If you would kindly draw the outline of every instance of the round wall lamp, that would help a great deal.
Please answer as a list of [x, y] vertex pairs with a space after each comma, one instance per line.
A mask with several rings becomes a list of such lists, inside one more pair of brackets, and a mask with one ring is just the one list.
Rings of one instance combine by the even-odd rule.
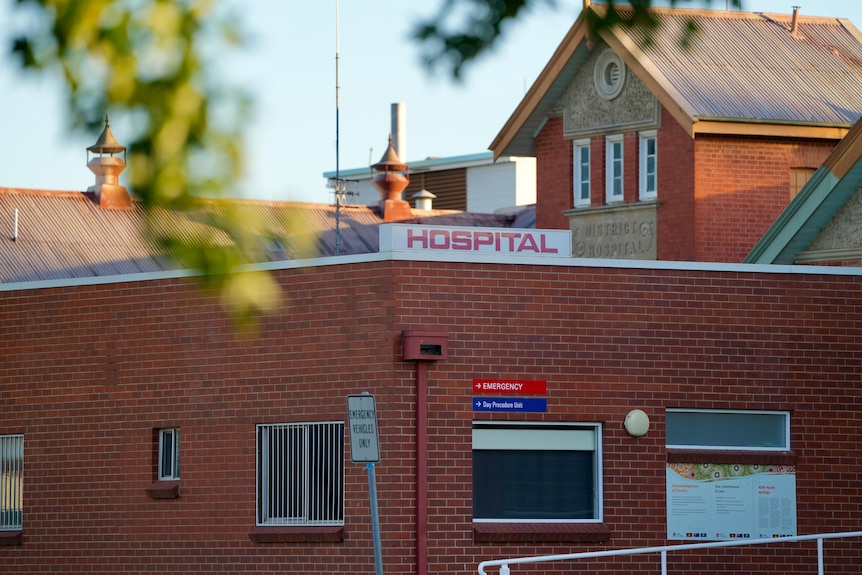
[[634, 437], [640, 437], [645, 435], [649, 428], [650, 422], [649, 418], [645, 412], [639, 409], [634, 409], [627, 414], [624, 421], [624, 426], [627, 432]]

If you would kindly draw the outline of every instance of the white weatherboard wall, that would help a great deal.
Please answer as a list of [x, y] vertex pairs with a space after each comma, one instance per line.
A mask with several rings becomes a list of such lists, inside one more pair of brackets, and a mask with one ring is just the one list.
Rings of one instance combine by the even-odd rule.
[[493, 213], [503, 208], [530, 205], [536, 203], [536, 165], [535, 158], [520, 157], [500, 158], [496, 164], [467, 168], [467, 211], [473, 213]]
[[[536, 204], [536, 160], [531, 157], [503, 157], [494, 162], [492, 154], [488, 152], [474, 155], [430, 159], [409, 163], [411, 179], [421, 179], [421, 174], [466, 168], [466, 197], [467, 211], [474, 213], [494, 213], [502, 209]], [[372, 185], [372, 179], [376, 172], [369, 167], [341, 171], [339, 177], [346, 180], [347, 190], [353, 193], [344, 199], [345, 204], [365, 206], [378, 204], [381, 193]], [[411, 192], [404, 199], [414, 206]], [[334, 178], [334, 172], [325, 172], [324, 178]]]

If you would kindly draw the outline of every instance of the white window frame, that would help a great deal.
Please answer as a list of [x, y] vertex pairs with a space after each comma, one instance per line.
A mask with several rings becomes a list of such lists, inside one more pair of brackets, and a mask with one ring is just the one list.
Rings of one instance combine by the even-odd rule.
[[180, 457], [179, 446], [180, 428], [165, 428], [158, 430], [159, 441], [158, 458], [158, 479], [163, 481], [168, 480], [178, 480], [180, 477]]
[[[640, 200], [648, 200], [657, 198], [658, 185], [657, 180], [657, 165], [658, 161], [657, 152], [657, 134], [656, 130], [643, 131], [639, 133], [639, 196]], [[648, 154], [648, 146], [651, 141], [654, 145], [654, 153]], [[652, 170], [650, 173], [650, 159], [652, 159]], [[652, 186], [648, 186], [651, 178]]]
[[[261, 424], [257, 426], [256, 472], [257, 480], [257, 526], [285, 525], [298, 526], [344, 526], [344, 421], [339, 421], [272, 424]], [[284, 441], [294, 441], [299, 446], [295, 453], [290, 451]], [[270, 489], [273, 480], [283, 485], [279, 491]]]
[[[751, 445], [740, 445], [720, 441], [721, 428], [716, 427], [716, 442], [704, 443], [674, 444], [666, 443], [667, 448], [694, 450], [772, 451], [781, 452], [790, 451], [790, 412], [784, 411], [754, 410], [710, 409], [667, 408], [666, 416], [672, 413], [701, 414], [708, 419], [713, 416], [730, 415], [735, 417], [746, 416], [775, 416], [784, 418], [783, 427], [783, 445], [773, 446], [751, 442]], [[666, 419], [666, 432], [670, 424]], [[713, 418], [717, 424], [718, 418]], [[691, 435], [696, 438], [696, 433]]]
[[0, 531], [20, 531], [23, 526], [23, 494], [24, 438], [22, 434], [15, 435], [0, 435]]
[[[605, 168], [605, 199], [607, 204], [616, 203], [624, 201], [624, 138], [622, 134], [610, 135], [605, 137], [605, 157], [606, 161]], [[619, 175], [614, 177], [614, 168], [618, 165], [619, 169]], [[618, 155], [613, 152], [617, 149], [620, 151]]]
[[[528, 518], [522, 519], [500, 518], [473, 518], [473, 523], [603, 523], [602, 464], [602, 423], [505, 422], [494, 421], [473, 421], [472, 450], [538, 450], [593, 451], [593, 501], [594, 517], [588, 519]], [[533, 440], [521, 432], [526, 429], [540, 431]]]

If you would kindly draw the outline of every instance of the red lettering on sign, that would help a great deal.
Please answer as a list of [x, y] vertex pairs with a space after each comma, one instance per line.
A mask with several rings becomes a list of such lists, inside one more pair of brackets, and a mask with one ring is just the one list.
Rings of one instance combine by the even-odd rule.
[[[491, 232], [474, 232], [474, 250], [479, 250], [481, 245], [490, 246], [494, 245], [494, 234]], [[499, 250], [499, 246], [497, 246], [498, 252]]]
[[540, 238], [540, 248], [542, 253], [558, 253], [558, 248], [548, 248], [546, 245], [546, 235], [541, 233]]
[[434, 230], [430, 231], [429, 246], [432, 249], [449, 249], [450, 244], [449, 237], [449, 232], [445, 230]]
[[412, 229], [407, 229], [407, 248], [413, 248], [413, 241], [419, 241], [423, 249], [427, 249], [428, 245], [427, 240], [427, 230], [420, 230], [418, 235], [414, 235], [417, 233]]
[[527, 251], [532, 251], [538, 253], [539, 249], [532, 234], [525, 234], [517, 250], [518, 252]]
[[454, 231], [452, 234], [452, 249], [457, 250], [472, 250], [472, 232], [468, 231]]

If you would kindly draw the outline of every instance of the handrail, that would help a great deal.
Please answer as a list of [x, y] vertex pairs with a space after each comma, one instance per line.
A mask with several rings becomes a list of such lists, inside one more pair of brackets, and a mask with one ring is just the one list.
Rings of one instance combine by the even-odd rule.
[[650, 547], [553, 555], [504, 559], [483, 561], [478, 564], [478, 575], [488, 575], [484, 568], [500, 565], [500, 575], [510, 575], [509, 564], [518, 564], [573, 560], [590, 558], [653, 553], [661, 553], [662, 567], [661, 575], [667, 575], [667, 553], [686, 550], [777, 543], [784, 543], [798, 541], [817, 540], [818, 560], [818, 575], [824, 575], [823, 548], [823, 539], [829, 539], [855, 537], [862, 537], [862, 531], [830, 533], [762, 539], [738, 540]]

